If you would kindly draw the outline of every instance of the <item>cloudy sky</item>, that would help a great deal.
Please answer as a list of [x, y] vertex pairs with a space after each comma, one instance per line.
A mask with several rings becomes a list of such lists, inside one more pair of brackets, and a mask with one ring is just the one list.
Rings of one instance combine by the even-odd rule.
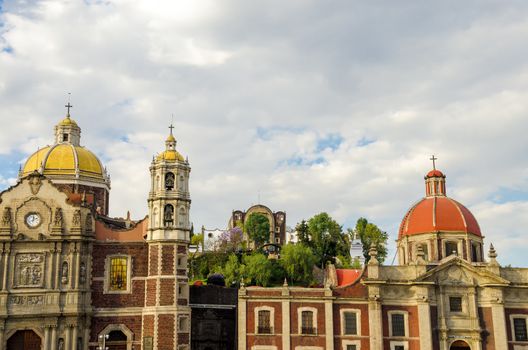
[[149, 178], [148, 168], [152, 155], [164, 149], [164, 142], [173, 113], [178, 149], [191, 161], [192, 220], [196, 227], [225, 227], [232, 209], [244, 209], [257, 202], [260, 191], [261, 202], [276, 210], [286, 210], [289, 226], [324, 210], [348, 228], [362, 215], [390, 233], [393, 248], [400, 220], [410, 206], [424, 195], [423, 176], [431, 167], [430, 154], [438, 156], [437, 166], [447, 174], [448, 194], [468, 206], [477, 218], [486, 237], [486, 250], [491, 241], [497, 248], [500, 263], [526, 266], [528, 211], [528, 60], [528, 1], [326, 1], [302, 0], [257, 2], [242, 0], [208, 1], [150, 0], [20, 1], [0, 0], [0, 189], [14, 183], [19, 166], [37, 147], [52, 143], [52, 128], [64, 115], [68, 91], [72, 93], [72, 116], [83, 130], [81, 142], [99, 156], [112, 174], [111, 215], [124, 216], [129, 209], [135, 219], [145, 216]]

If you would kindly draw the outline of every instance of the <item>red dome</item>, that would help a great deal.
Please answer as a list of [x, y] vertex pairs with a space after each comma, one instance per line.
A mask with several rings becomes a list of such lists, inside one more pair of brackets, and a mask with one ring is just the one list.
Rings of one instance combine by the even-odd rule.
[[426, 178], [435, 177], [445, 177], [443, 173], [439, 170], [433, 169], [426, 175]]
[[442, 196], [425, 197], [412, 207], [409, 210], [402, 221], [399, 231], [399, 238], [408, 235], [412, 235], [439, 231], [471, 233], [481, 237], [480, 228], [475, 218], [467, 208], [455, 200]]

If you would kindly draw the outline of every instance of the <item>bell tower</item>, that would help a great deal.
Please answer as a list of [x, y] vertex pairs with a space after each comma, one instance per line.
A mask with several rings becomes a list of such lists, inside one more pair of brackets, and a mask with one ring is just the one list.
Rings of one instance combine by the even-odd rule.
[[154, 350], [169, 349], [188, 350], [190, 337], [190, 316], [187, 260], [191, 226], [189, 218], [189, 211], [191, 202], [188, 185], [190, 170], [189, 162], [176, 150], [176, 140], [172, 133], [174, 126], [170, 125], [170, 134], [166, 140], [166, 150], [154, 157], [150, 167], [151, 179], [151, 187], [148, 198], [149, 220], [146, 240], [149, 247], [148, 275], [145, 298], [145, 310], [143, 314], [143, 336], [144, 342], [151, 342]]

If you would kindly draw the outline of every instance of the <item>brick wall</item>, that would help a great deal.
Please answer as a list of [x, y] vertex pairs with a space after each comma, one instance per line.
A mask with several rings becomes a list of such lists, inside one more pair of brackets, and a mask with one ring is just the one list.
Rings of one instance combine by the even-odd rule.
[[480, 325], [484, 331], [482, 335], [483, 340], [482, 343], [482, 350], [495, 350], [495, 343], [493, 327], [492, 311], [490, 307], [480, 307], [478, 310], [480, 322]]
[[157, 280], [155, 279], [148, 279], [147, 282], [146, 300], [145, 301], [146, 306], [155, 306], [156, 304], [156, 296]]
[[172, 305], [174, 304], [175, 288], [175, 279], [173, 278], [164, 278], [160, 280], [160, 305], [163, 306]]
[[383, 335], [384, 338], [383, 345], [384, 350], [390, 350], [390, 342], [391, 338], [389, 338], [389, 311], [405, 311], [408, 313], [408, 317], [407, 332], [409, 336], [408, 338], [404, 338], [400, 337], [391, 339], [396, 340], [403, 340], [408, 341], [409, 346], [409, 350], [420, 350], [419, 331], [419, 320], [416, 306], [391, 306], [383, 305], [382, 308], [382, 313]]
[[110, 255], [119, 254], [128, 255], [132, 257], [132, 277], [142, 277], [147, 276], [147, 258], [148, 260], [147, 249], [148, 245], [145, 243], [130, 243], [124, 244], [123, 242], [115, 243], [110, 243], [96, 242], [93, 247], [92, 276], [95, 277], [104, 277], [106, 257]]
[[158, 345], [158, 350], [174, 350], [174, 335], [175, 319], [174, 315], [163, 314], [158, 316], [158, 335], [157, 339]]
[[145, 280], [132, 280], [131, 285], [131, 293], [105, 294], [103, 292], [103, 281], [92, 281], [92, 301], [94, 307], [101, 308], [116, 308], [139, 307], [143, 307], [145, 299]]
[[102, 317], [93, 317], [91, 326], [90, 341], [93, 342], [97, 342], [98, 335], [109, 325], [116, 325], [122, 324], [126, 326], [133, 334], [133, 341], [141, 341], [142, 319], [141, 315], [136, 316], [124, 316]]
[[158, 275], [158, 258], [159, 250], [158, 246], [150, 245], [149, 248], [149, 276]]
[[163, 246], [162, 247], [162, 270], [161, 274], [164, 275], [174, 275], [174, 264], [175, 260], [174, 253], [175, 248], [174, 245], [165, 245]]

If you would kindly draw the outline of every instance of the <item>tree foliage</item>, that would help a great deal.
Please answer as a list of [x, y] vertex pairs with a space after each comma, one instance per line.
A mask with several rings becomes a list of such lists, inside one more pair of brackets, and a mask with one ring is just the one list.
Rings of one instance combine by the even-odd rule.
[[284, 269], [290, 281], [297, 282], [302, 282], [309, 284], [312, 280], [313, 265], [315, 264], [316, 258], [311, 249], [302, 243], [296, 244], [288, 244], [284, 246], [281, 251], [281, 256], [280, 263]]
[[235, 227], [223, 232], [219, 238], [217, 249], [222, 252], [225, 252], [229, 253], [234, 252], [242, 248], [243, 242], [243, 233], [241, 227]]
[[251, 240], [255, 242], [256, 246], [259, 246], [265, 243], [269, 240], [270, 232], [270, 224], [268, 218], [264, 214], [258, 213], [251, 213], [245, 221], [244, 228], [245, 232], [247, 233]]
[[271, 280], [272, 274], [272, 265], [268, 258], [264, 254], [260, 253], [254, 253], [254, 254], [243, 257], [244, 268], [243, 269], [243, 277], [248, 280], [248, 284], [254, 283], [264, 287], [268, 286]]
[[235, 254], [230, 254], [228, 260], [222, 270], [222, 274], [224, 275], [226, 286], [238, 285], [241, 280], [241, 265], [238, 258]]
[[[368, 255], [371, 244], [374, 243], [377, 249], [378, 253], [377, 258], [381, 264], [383, 263], [387, 256], [387, 249], [386, 245], [388, 238], [388, 234], [380, 229], [379, 229], [377, 225], [368, 222], [368, 220], [364, 218], [359, 218], [356, 224], [355, 230], [359, 237], [363, 246], [363, 254], [365, 258], [365, 263], [369, 262], [370, 256]], [[349, 229], [349, 234], [353, 235], [353, 231]]]
[[329, 262], [335, 263], [335, 256], [341, 255], [345, 256], [349, 255], [349, 244], [347, 236], [343, 234], [342, 227], [326, 213], [322, 212], [309, 219], [307, 223], [304, 220], [296, 226], [298, 234], [299, 241], [312, 249], [316, 257], [316, 263], [319, 265], [324, 265]]

